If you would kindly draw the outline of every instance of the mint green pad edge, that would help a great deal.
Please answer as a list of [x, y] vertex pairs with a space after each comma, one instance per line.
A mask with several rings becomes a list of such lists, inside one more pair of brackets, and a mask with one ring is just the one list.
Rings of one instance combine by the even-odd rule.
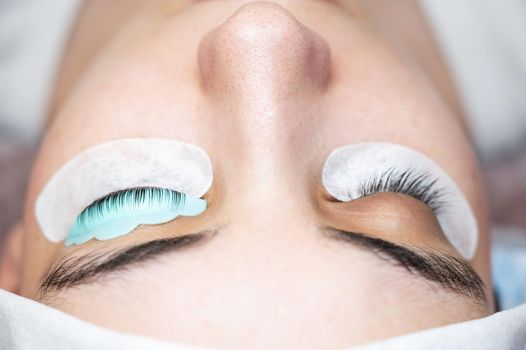
[[197, 216], [206, 210], [207, 206], [207, 202], [202, 199], [190, 196], [186, 196], [184, 207], [176, 210], [168, 210], [164, 208], [160, 208], [156, 211], [147, 213], [135, 212], [131, 212], [111, 220], [106, 221], [102, 224], [95, 226], [90, 226], [89, 228], [83, 227], [76, 221], [65, 240], [65, 246], [68, 247], [74, 245], [82, 244], [92, 239], [103, 240], [110, 240], [130, 233], [140, 225], [152, 225], [163, 224], [171, 221], [180, 216]]

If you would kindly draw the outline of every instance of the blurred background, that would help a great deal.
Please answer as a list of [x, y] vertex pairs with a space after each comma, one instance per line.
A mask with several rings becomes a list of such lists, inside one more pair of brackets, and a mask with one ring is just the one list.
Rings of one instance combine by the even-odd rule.
[[[474, 142], [482, 164], [487, 183], [495, 236], [495, 269], [506, 270], [506, 274], [498, 273], [502, 283], [508, 283], [506, 279], [521, 279], [526, 287], [526, 273], [511, 273], [508, 251], [526, 243], [526, 0], [400, 0], [417, 2], [454, 80], [461, 103], [470, 124]], [[26, 182], [45, 121], [51, 92], [58, 67], [82, 1], [78, 0], [0, 0], [0, 244], [8, 229], [21, 215]], [[514, 271], [526, 271], [526, 247], [521, 253], [513, 255], [513, 264], [520, 267]], [[392, 0], [391, 4], [398, 4], [398, 0]]]

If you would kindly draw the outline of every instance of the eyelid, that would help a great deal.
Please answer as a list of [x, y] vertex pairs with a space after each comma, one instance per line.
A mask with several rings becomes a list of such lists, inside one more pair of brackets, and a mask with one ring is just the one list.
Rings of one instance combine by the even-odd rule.
[[[408, 187], [406, 181], [404, 186], [399, 185], [405, 181], [399, 181], [398, 187], [411, 195], [422, 198], [427, 201], [429, 206], [436, 206], [432, 199], [436, 199], [439, 193], [447, 193], [447, 201], [439, 197], [441, 205], [435, 208], [434, 212], [442, 230], [447, 239], [465, 259], [469, 260], [473, 258], [476, 252], [478, 237], [478, 227], [476, 219], [470, 204], [458, 186], [448, 174], [432, 159], [420, 152], [405, 146], [387, 143], [362, 143], [340, 147], [331, 152], [324, 164], [322, 174], [322, 182], [327, 192], [340, 201], [347, 202], [359, 198], [364, 191], [364, 184], [377, 174], [389, 174], [391, 169], [400, 169], [392, 170], [392, 174], [398, 174], [399, 180], [401, 175], [413, 173], [431, 175], [431, 185], [427, 190], [422, 185], [427, 176], [415, 176], [412, 182], [420, 186]], [[369, 190], [388, 189], [393, 186], [392, 180], [385, 185], [377, 186], [370, 186]], [[433, 192], [435, 196], [427, 196]]]

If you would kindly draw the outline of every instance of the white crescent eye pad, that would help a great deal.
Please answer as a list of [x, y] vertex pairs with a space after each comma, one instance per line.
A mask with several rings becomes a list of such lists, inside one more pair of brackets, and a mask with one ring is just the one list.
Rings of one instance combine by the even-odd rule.
[[[209, 190], [213, 180], [211, 161], [205, 151], [196, 146], [170, 139], [121, 139], [100, 144], [83, 152], [64, 165], [51, 179], [37, 198], [35, 205], [35, 215], [45, 237], [52, 242], [59, 242], [65, 239], [76, 221], [77, 216], [93, 202], [110, 194], [129, 189], [146, 188], [153, 188], [171, 190], [185, 195], [196, 209], [203, 205], [197, 200]], [[126, 215], [133, 214], [130, 210], [120, 211]], [[149, 217], [149, 221], [156, 221]]]
[[476, 251], [478, 236], [478, 229], [476, 220], [472, 210], [465, 197], [452, 179], [431, 159], [419, 152], [403, 146], [385, 143], [365, 143], [346, 146], [334, 150], [327, 159], [324, 165], [322, 175], [322, 181], [325, 188], [335, 199], [345, 202], [354, 200], [364, 196], [380, 192], [398, 192], [410, 195], [424, 202], [433, 210], [446, 237], [465, 259], [472, 259]]

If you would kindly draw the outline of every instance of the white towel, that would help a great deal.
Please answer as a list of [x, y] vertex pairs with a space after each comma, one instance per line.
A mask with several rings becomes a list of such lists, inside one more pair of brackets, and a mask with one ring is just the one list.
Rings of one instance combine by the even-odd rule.
[[[80, 320], [52, 308], [6, 291], [0, 290], [0, 350], [48, 350], [67, 349], [90, 350], [94, 349], [103, 350], [125, 349], [130, 350], [146, 349], [151, 350], [195, 350], [204, 349], [187, 345], [171, 343], [113, 331]], [[353, 350], [425, 349], [430, 350], [437, 349], [513, 350], [522, 350], [526, 344], [526, 304], [519, 307], [498, 313], [485, 318], [414, 333], [355, 348]]]
[[83, 0], [0, 0], [0, 128], [5, 129], [3, 133], [9, 133], [20, 142], [33, 143], [38, 139], [43, 128], [59, 62], [60, 62], [64, 47], [68, 39], [78, 11]]
[[421, 0], [422, 7], [432, 27], [456, 83], [462, 103], [467, 113], [479, 153], [486, 159], [490, 160], [502, 152], [511, 150], [526, 143], [526, 0]]

